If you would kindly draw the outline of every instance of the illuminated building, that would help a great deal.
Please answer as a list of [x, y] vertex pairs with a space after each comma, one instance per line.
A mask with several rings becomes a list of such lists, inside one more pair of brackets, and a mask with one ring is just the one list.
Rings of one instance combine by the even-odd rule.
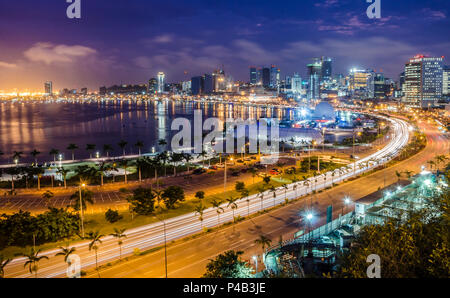
[[149, 94], [155, 94], [157, 92], [158, 88], [158, 82], [156, 78], [152, 78], [148, 81], [147, 92]]
[[53, 91], [52, 90], [53, 88], [52, 83], [51, 81], [47, 81], [48, 82], [45, 82], [44, 86], [46, 96], [47, 95], [51, 95], [49, 96], [53, 95]]
[[410, 59], [405, 65], [405, 82], [403, 86], [403, 102], [416, 106], [427, 107], [433, 106], [437, 102], [442, 99], [443, 87], [443, 57], [428, 57], [421, 55], [417, 55]]
[[158, 87], [157, 91], [158, 93], [162, 93], [164, 92], [164, 88], [165, 74], [163, 72], [159, 72], [157, 76]]
[[375, 90], [374, 81], [375, 73], [371, 70], [360, 70], [355, 68], [350, 70], [349, 81], [349, 90], [354, 99], [367, 99], [372, 98], [376, 95], [374, 94]]
[[445, 66], [443, 70], [443, 95], [448, 99], [450, 96], [450, 66]]
[[252, 66], [249, 68], [250, 74], [250, 79], [249, 83], [253, 85], [256, 85], [258, 81], [258, 76], [256, 67]]
[[321, 72], [322, 72], [321, 68], [321, 64], [320, 60], [316, 58], [317, 59], [314, 59], [313, 63], [307, 65], [308, 73], [309, 86], [308, 87], [307, 99], [310, 100], [319, 99], [320, 97], [320, 84]]
[[328, 57], [321, 57], [321, 80], [324, 81], [330, 81], [332, 77], [332, 59]]

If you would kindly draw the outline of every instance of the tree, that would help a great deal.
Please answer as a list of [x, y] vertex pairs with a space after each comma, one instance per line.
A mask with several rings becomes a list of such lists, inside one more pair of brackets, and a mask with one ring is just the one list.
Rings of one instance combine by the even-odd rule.
[[[82, 188], [81, 191], [81, 202], [83, 211], [83, 215], [87, 208], [87, 203], [94, 204], [92, 191], [88, 190], [89, 189]], [[72, 199], [73, 203], [72, 207], [76, 210], [80, 210], [80, 190], [76, 190], [70, 197], [70, 201]]]
[[122, 250], [122, 245], [123, 243], [122, 238], [126, 238], [127, 237], [125, 233], [126, 229], [124, 228], [122, 229], [114, 228], [114, 233], [110, 234], [112, 236], [118, 240], [118, 244], [120, 253], [119, 256], [119, 260], [121, 260]]
[[269, 184], [271, 180], [270, 176], [264, 176], [263, 179], [263, 183], [264, 181], [265, 185], [268, 185]]
[[271, 191], [273, 195], [273, 206], [275, 206], [276, 202], [276, 198], [277, 194], [276, 193], [277, 191], [275, 187], [273, 186], [269, 189], [270, 193]]
[[254, 243], [259, 245], [263, 248], [262, 249], [264, 253], [265, 248], [270, 246], [272, 241], [267, 237], [264, 235], [260, 235], [259, 238], [254, 241]]
[[13, 160], [17, 162], [15, 163], [18, 163], [23, 154], [23, 152], [21, 151], [14, 151], [13, 154]]
[[206, 265], [206, 273], [202, 276], [205, 278], [247, 278], [252, 277], [253, 270], [249, 264], [241, 260], [242, 251], [229, 250], [217, 256]]
[[201, 204], [197, 206], [196, 206], [194, 210], [195, 213], [193, 214], [197, 215], [198, 213], [199, 217], [198, 216], [200, 223], [201, 221], [201, 229], [203, 229], [202, 222], [203, 224], [203, 221], [204, 217], [203, 219], [204, 210], [207, 208], [205, 207]]
[[256, 183], [254, 181], [254, 179], [257, 175], [257, 171], [254, 167], [250, 167], [249, 170], [249, 171], [252, 175], [252, 184]]
[[107, 162], [103, 162], [99, 165], [98, 170], [99, 175], [100, 173], [101, 182], [100, 180], [100, 185], [103, 186], [104, 184], [104, 177], [106, 172], [111, 170], [111, 168], [110, 164], [106, 163]]
[[107, 158], [109, 158], [109, 154], [113, 149], [111, 145], [110, 144], [106, 144], [103, 146], [103, 150], [106, 154]]
[[124, 181], [126, 185], [127, 183], [127, 168], [130, 166], [128, 160], [124, 159], [122, 159], [119, 164], [120, 164], [120, 165], [124, 170]]
[[0, 255], [0, 278], [4, 278], [4, 269], [7, 265], [7, 264], [11, 262], [11, 259], [6, 258], [5, 259], [3, 255]]
[[86, 151], [88, 151], [90, 156], [90, 159], [92, 159], [92, 154], [96, 147], [96, 145], [94, 144], [87, 144], [86, 147]]
[[119, 213], [117, 210], [108, 209], [105, 213], [105, 219], [110, 223], [114, 223], [122, 219], [123, 218]]
[[139, 156], [141, 156], [141, 150], [144, 146], [144, 142], [142, 141], [140, 141], [138, 140], [135, 145], [136, 148], [137, 146], [138, 150]]
[[227, 206], [228, 207], [226, 208], [231, 207], [233, 216], [233, 222], [235, 221], [235, 217], [234, 215], [235, 209], [239, 208], [238, 207], [236, 203], [237, 199], [232, 196], [231, 196], [225, 200], [228, 202]]
[[218, 218], [218, 225], [220, 225], [220, 213], [223, 213], [224, 211], [225, 210], [221, 207], [222, 201], [218, 201], [214, 199], [211, 203], [213, 208], [217, 209], [216, 210], [216, 211]]
[[167, 176], [166, 169], [167, 171], [166, 165], [169, 159], [168, 152], [166, 151], [159, 153], [156, 157], [159, 162], [161, 163], [164, 169], [164, 176]]
[[57, 173], [61, 175], [63, 178], [64, 184], [64, 188], [67, 188], [66, 178], [68, 173], [69, 173], [69, 170], [67, 169], [62, 168], [64, 167], [60, 167], [59, 169], [58, 167]]
[[235, 190], [239, 193], [245, 189], [245, 183], [240, 181], [237, 181], [235, 184]]
[[60, 246], [60, 248], [59, 246], [60, 252], [56, 253], [55, 256], [63, 256], [64, 258], [64, 260], [70, 267], [71, 263], [69, 257], [76, 251], [76, 247], [69, 247], [69, 245], [68, 245], [65, 247]]
[[189, 174], [190, 166], [190, 162], [192, 159], [192, 155], [187, 153], [183, 153], [183, 159], [184, 159], [187, 166], [187, 171]]
[[366, 225], [361, 229], [349, 251], [342, 256], [339, 261], [340, 270], [336, 273], [337, 277], [366, 278], [367, 258], [368, 254], [376, 254], [380, 257], [382, 278], [448, 278], [450, 270], [450, 262], [448, 234], [448, 221], [450, 214], [450, 201], [449, 190], [441, 195], [429, 197], [426, 201], [426, 207], [419, 210], [411, 210], [394, 215], [382, 225]]
[[38, 269], [38, 263], [43, 259], [48, 259], [48, 257], [46, 256], [39, 256], [40, 250], [34, 251], [36, 250], [32, 247], [29, 253], [28, 254], [24, 254], [24, 253], [18, 255], [25, 257], [27, 260], [24, 264], [24, 268], [28, 266], [30, 274], [35, 274], [35, 278], [37, 278]]
[[78, 147], [77, 145], [72, 143], [73, 144], [69, 144], [67, 148], [67, 150], [70, 150], [72, 155], [72, 160], [74, 160], [74, 156], [75, 158], [74, 153], [76, 149], [77, 151]]
[[135, 213], [141, 215], [149, 215], [154, 212], [155, 196], [151, 188], [146, 188], [140, 187], [132, 191], [134, 194], [127, 198], [127, 199], [130, 204], [130, 209]]
[[47, 208], [50, 204], [51, 199], [55, 197], [54, 196], [53, 192], [52, 192], [48, 190], [43, 193], [42, 198], [45, 200]]
[[202, 166], [204, 169], [204, 163], [206, 155], [207, 157], [207, 152], [203, 150], [202, 151], [202, 152], [198, 154], [201, 158], [202, 156]]
[[54, 162], [56, 162], [56, 157], [59, 153], [59, 150], [54, 148], [53, 148], [49, 151], [49, 155], [53, 156]]
[[182, 161], [183, 157], [182, 153], [179, 153], [173, 152], [170, 157], [170, 161], [173, 165], [174, 172], [174, 176], [176, 176], [177, 175], [176, 170], [176, 165], [180, 162]]
[[102, 242], [101, 238], [105, 235], [100, 234], [100, 233], [98, 230], [94, 232], [92, 231], [88, 233], [87, 239], [90, 239], [91, 241], [89, 244], [89, 251], [94, 250], [95, 254], [96, 268], [98, 275], [99, 278], [100, 276], [98, 269], [98, 245], [102, 243]]
[[174, 209], [177, 202], [180, 202], [185, 200], [185, 196], [184, 191], [181, 187], [177, 186], [170, 186], [164, 190], [162, 196], [167, 209]]
[[263, 187], [259, 187], [257, 188], [258, 194], [258, 195], [260, 198], [261, 208], [260, 208], [262, 212], [263, 208], [263, 203], [265, 188]]
[[125, 148], [128, 143], [129, 142], [127, 142], [123, 140], [121, 140], [118, 144], [118, 146], [122, 149], [123, 157], [125, 156]]
[[204, 199], [205, 195], [205, 192], [203, 191], [197, 191], [195, 194], [195, 199], [196, 197], [199, 201], [200, 200]]

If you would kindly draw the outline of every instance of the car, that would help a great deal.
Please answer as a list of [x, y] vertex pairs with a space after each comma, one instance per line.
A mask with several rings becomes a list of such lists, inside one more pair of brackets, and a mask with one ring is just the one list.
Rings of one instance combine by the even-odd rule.
[[240, 174], [240, 172], [236, 171], [235, 171], [230, 174], [233, 176], [239, 176]]
[[218, 168], [218, 166], [214, 165], [209, 168], [212, 170], [217, 170]]
[[206, 171], [205, 169], [201, 168], [196, 168], [193, 172], [193, 174], [199, 175], [205, 173]]

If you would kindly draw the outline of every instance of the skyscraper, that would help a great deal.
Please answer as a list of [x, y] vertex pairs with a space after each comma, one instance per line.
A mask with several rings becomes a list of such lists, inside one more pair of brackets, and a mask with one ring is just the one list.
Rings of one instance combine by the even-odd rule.
[[292, 93], [296, 94], [297, 95], [301, 93], [302, 89], [302, 80], [298, 73], [295, 73], [291, 79], [291, 87]]
[[253, 85], [256, 85], [258, 81], [258, 78], [257, 71], [256, 67], [252, 66], [249, 68], [250, 74], [250, 79], [249, 83]]
[[157, 92], [158, 90], [158, 82], [156, 78], [151, 78], [148, 82], [147, 93], [149, 94], [153, 94]]
[[[350, 70], [349, 79], [349, 90], [352, 96], [356, 99], [367, 99], [374, 98], [375, 94], [375, 85], [374, 81], [375, 75], [374, 71], [369, 69], [365, 70], [355, 68]], [[383, 85], [384, 83], [384, 77], [383, 79]]]
[[48, 81], [46, 82], [45, 82], [44, 86], [46, 96], [47, 95], [51, 95], [49, 96], [53, 95], [52, 86], [52, 81]]
[[159, 72], [157, 76], [158, 83], [158, 87], [157, 91], [158, 93], [162, 93], [164, 92], [164, 88], [165, 74], [163, 72]]
[[313, 63], [307, 65], [308, 73], [308, 86], [307, 99], [310, 100], [319, 99], [320, 97], [320, 88], [321, 68], [321, 64], [320, 60], [315, 58], [313, 62]]
[[423, 55], [417, 55], [410, 59], [405, 65], [405, 82], [403, 86], [403, 102], [413, 105], [423, 107], [430, 107], [442, 99], [443, 87], [443, 57], [427, 57]]
[[330, 81], [332, 77], [332, 59], [328, 57], [321, 57], [321, 80], [324, 81]]
[[269, 68], [265, 67], [264, 66], [261, 70], [261, 82], [264, 87], [270, 87], [270, 80], [271, 76], [270, 73], [271, 73]]
[[274, 65], [271, 65], [270, 70], [270, 78], [269, 87], [272, 88], [278, 88], [280, 83], [280, 69]]
[[443, 69], [443, 96], [444, 96], [448, 99], [450, 96], [450, 66], [445, 66]]
[[195, 76], [197, 77], [192, 77], [191, 82], [191, 91], [192, 95], [199, 95], [203, 93], [203, 77], [201, 76]]

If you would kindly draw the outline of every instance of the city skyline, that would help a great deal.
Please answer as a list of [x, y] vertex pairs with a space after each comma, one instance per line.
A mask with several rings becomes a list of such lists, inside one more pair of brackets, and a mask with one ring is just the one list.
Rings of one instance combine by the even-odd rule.
[[450, 55], [449, 44], [443, 37], [449, 35], [448, 2], [439, 0], [428, 3], [413, 1], [382, 2], [382, 19], [369, 20], [366, 15], [367, 3], [363, 1], [289, 1], [281, 5], [275, 3], [250, 1], [237, 4], [233, 1], [211, 3], [207, 1], [194, 1], [187, 4], [171, 2], [151, 4], [143, 1], [135, 1], [112, 6], [103, 1], [91, 3], [82, 0], [82, 15], [80, 20], [68, 19], [65, 14], [67, 4], [63, 1], [59, 2], [41, 1], [38, 5], [29, 0], [3, 4], [5, 13], [0, 20], [0, 35], [6, 43], [0, 43], [0, 90], [12, 91], [16, 88], [20, 90], [43, 91], [43, 82], [53, 81], [53, 89], [87, 87], [91, 90], [98, 90], [99, 86], [116, 84], [145, 83], [161, 71], [165, 73], [167, 82], [176, 82], [190, 79], [221, 67], [236, 80], [248, 81], [248, 67], [275, 64], [281, 69], [281, 78], [297, 73], [306, 78], [307, 66], [313, 57], [328, 56], [333, 58], [333, 72], [347, 74], [349, 69], [356, 68], [383, 70], [387, 77], [397, 80], [409, 58], [421, 54], [438, 57]]

